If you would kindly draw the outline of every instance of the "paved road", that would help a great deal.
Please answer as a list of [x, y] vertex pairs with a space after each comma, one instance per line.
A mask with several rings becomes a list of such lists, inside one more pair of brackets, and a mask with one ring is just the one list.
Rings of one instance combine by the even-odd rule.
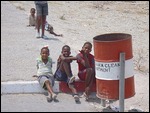
[[43, 94], [24, 94], [2, 95], [1, 98], [1, 112], [96, 112], [100, 110], [100, 106], [99, 109], [94, 105], [97, 104], [97, 107], [100, 102], [100, 100], [98, 100], [95, 98], [91, 99], [91, 101], [90, 102], [86, 102], [83, 98], [80, 98], [80, 103], [76, 103], [73, 98], [71, 94], [58, 93], [58, 101], [55, 102], [53, 101], [49, 103], [46, 100], [46, 96]]

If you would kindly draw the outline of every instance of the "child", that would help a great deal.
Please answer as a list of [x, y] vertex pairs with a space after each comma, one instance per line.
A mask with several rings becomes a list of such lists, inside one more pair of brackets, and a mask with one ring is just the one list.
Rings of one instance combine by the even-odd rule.
[[41, 55], [38, 59], [37, 57], [37, 75], [32, 76], [34, 77], [36, 76], [38, 77], [38, 81], [42, 87], [43, 88], [46, 90], [48, 90], [49, 97], [48, 95], [47, 100], [49, 102], [53, 99], [55, 100], [57, 96], [53, 91], [52, 86], [53, 88], [54, 83], [54, 79], [52, 71], [52, 60], [49, 56], [49, 51], [48, 47], [43, 47], [41, 50], [40, 56]]
[[57, 36], [63, 37], [63, 35], [61, 34], [56, 34], [54, 31], [53, 26], [51, 26], [46, 20], [45, 26], [45, 30], [49, 32], [49, 33], [54, 35]]
[[77, 58], [70, 56], [71, 52], [70, 51], [70, 47], [67, 45], [66, 45], [62, 47], [62, 51], [60, 56], [59, 57], [57, 61], [57, 69], [54, 75], [54, 76], [56, 79], [56, 80], [60, 81], [64, 81], [66, 82], [73, 93], [74, 98], [77, 103], [79, 100], [79, 99], [76, 89], [74, 87], [73, 83], [75, 79], [75, 77], [73, 76], [70, 63], [71, 63], [73, 59], [74, 60]]
[[77, 53], [76, 59], [77, 57], [78, 69], [79, 69], [78, 76], [81, 79], [79, 80], [85, 81], [85, 93], [84, 91], [83, 96], [85, 96], [85, 98], [88, 102], [91, 86], [92, 88], [93, 80], [95, 80], [95, 67], [94, 56], [91, 54], [90, 53], [92, 49], [92, 44], [89, 42], [85, 42], [82, 48], [82, 49], [78, 55]]
[[[45, 30], [49, 32], [49, 33], [54, 35], [57, 36], [63, 37], [63, 34], [57, 34], [55, 33], [52, 25], [50, 25], [46, 20], [45, 26]], [[42, 38], [43, 38], [43, 37], [42, 36]]]
[[[36, 12], [37, 17], [36, 22], [36, 27], [37, 31], [36, 34], [36, 38], [45, 38], [45, 24], [46, 18], [48, 14], [48, 1], [34, 1], [37, 13]], [[40, 27], [40, 25], [42, 29], [41, 30], [42, 31], [40, 35]]]
[[31, 26], [36, 26], [36, 19], [35, 12], [35, 8], [31, 8], [30, 11], [31, 14], [29, 16], [29, 25], [27, 25], [28, 27]]

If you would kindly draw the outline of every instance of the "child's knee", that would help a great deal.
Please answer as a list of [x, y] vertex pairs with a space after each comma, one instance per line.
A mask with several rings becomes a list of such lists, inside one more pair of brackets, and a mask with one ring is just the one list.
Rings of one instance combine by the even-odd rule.
[[46, 79], [45, 84], [49, 84], [49, 80], [47, 80]]

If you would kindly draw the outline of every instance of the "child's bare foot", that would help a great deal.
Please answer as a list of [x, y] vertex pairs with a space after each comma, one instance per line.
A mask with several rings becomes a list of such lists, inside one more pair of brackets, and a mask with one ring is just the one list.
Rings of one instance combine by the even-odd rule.
[[74, 94], [74, 98], [76, 102], [79, 102], [79, 98], [78, 94]]
[[63, 34], [58, 35], [61, 37], [63, 37]]
[[64, 37], [63, 36], [63, 34], [61, 34], [57, 35], [59, 34], [55, 35], [56, 36]]
[[53, 100], [52, 96], [47, 96], [47, 102], [51, 102]]
[[88, 87], [85, 88], [85, 92], [88, 96], [89, 94], [90, 88]]
[[52, 93], [52, 97], [55, 101], [57, 97], [57, 95], [55, 93], [53, 95]]
[[89, 95], [84, 92], [83, 95], [83, 96], [87, 102], [89, 99]]

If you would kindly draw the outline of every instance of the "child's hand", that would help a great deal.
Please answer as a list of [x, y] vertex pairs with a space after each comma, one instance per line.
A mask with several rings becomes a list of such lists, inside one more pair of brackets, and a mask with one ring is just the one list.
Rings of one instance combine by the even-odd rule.
[[83, 50], [79, 50], [80, 53], [84, 54], [84, 51]]
[[63, 54], [61, 54], [60, 57], [61, 60], [65, 60], [65, 56], [64, 58]]
[[85, 50], [79, 50], [79, 51], [83, 56], [87, 56], [87, 54], [83, 51]]
[[85, 50], [79, 50], [80, 53], [84, 55], [85, 55], [87, 54], [83, 51]]

